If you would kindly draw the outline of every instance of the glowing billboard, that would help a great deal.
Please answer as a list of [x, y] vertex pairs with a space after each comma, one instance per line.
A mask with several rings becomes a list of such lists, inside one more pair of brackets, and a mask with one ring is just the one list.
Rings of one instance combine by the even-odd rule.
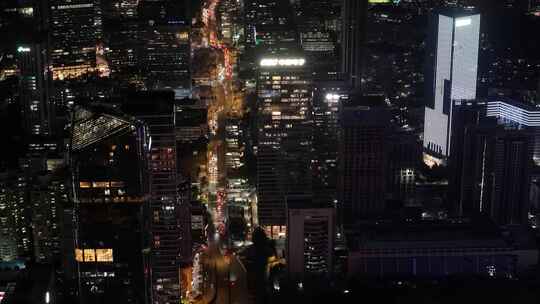
[[260, 62], [260, 66], [265, 67], [286, 66], [302, 66], [306, 63], [304, 58], [262, 58]]

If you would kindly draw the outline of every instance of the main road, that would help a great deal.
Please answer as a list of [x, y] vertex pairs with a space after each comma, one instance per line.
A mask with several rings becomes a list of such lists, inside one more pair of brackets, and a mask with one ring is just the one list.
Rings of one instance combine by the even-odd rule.
[[223, 144], [223, 120], [234, 106], [236, 98], [232, 83], [232, 61], [234, 57], [230, 48], [219, 41], [219, 36], [217, 32], [217, 27], [216, 9], [219, 4], [219, 0], [206, 0], [199, 18], [203, 25], [201, 39], [209, 41], [208, 45], [200, 41], [193, 41], [193, 53], [197, 55], [209, 56], [205, 62], [210, 62], [210, 65], [199, 65], [202, 70], [194, 71], [194, 74], [203, 75], [220, 75], [214, 71], [223, 70], [222, 77], [210, 79], [212, 95], [216, 97], [208, 106], [209, 127], [214, 128], [210, 135], [210, 142], [208, 146], [208, 170], [209, 184], [207, 197], [212, 198], [217, 197], [216, 201], [210, 200], [208, 206], [211, 216], [207, 230], [208, 246], [200, 252], [204, 278], [202, 292], [202, 296], [192, 302], [199, 304], [246, 304], [248, 296], [246, 271], [237, 256], [226, 249], [227, 235], [225, 231], [217, 231], [215, 227], [222, 227], [225, 220], [223, 211], [225, 200], [219, 201], [219, 189], [223, 187], [223, 179], [224, 175], [220, 170], [224, 155], [223, 150], [218, 148]]

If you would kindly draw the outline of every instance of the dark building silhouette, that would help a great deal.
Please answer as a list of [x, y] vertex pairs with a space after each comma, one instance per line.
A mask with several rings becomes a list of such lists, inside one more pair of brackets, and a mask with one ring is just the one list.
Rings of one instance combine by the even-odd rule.
[[344, 225], [348, 226], [352, 224], [358, 219], [382, 215], [385, 208], [386, 180], [388, 157], [388, 146], [387, 141], [390, 130], [390, 118], [388, 109], [379, 103], [375, 104], [369, 104], [370, 97], [360, 97], [344, 107], [340, 116], [341, 132], [339, 155], [339, 164], [340, 176], [339, 185], [340, 215]]
[[451, 170], [450, 191], [451, 201], [454, 205], [453, 211], [459, 215], [471, 216], [479, 212], [487, 215], [500, 225], [515, 224], [526, 224], [529, 207], [529, 193], [533, 163], [534, 135], [531, 130], [511, 127], [507, 125], [499, 125], [495, 119], [482, 118], [483, 105], [476, 105], [471, 102], [456, 102], [454, 106], [454, 128], [455, 132], [452, 141], [457, 146], [452, 150], [457, 152], [450, 158]]
[[151, 298], [153, 303], [177, 303], [180, 299], [179, 264], [191, 261], [191, 230], [189, 205], [190, 201], [185, 201], [179, 194], [180, 183], [177, 172], [177, 144], [175, 136], [174, 112], [174, 92], [141, 92], [128, 95], [121, 106], [122, 111], [134, 116], [146, 124], [151, 140], [149, 149], [150, 157], [149, 161], [150, 197], [149, 214], [147, 220], [147, 227], [150, 231], [150, 273], [152, 289]]
[[74, 257], [76, 265], [79, 298], [84, 303], [99, 303], [118, 302], [143, 303], [147, 296], [145, 280], [145, 268], [143, 256], [143, 244], [145, 231], [143, 213], [148, 203], [148, 179], [145, 160], [149, 147], [149, 138], [144, 125], [140, 122], [102, 108], [80, 108], [74, 111], [72, 122], [70, 160], [71, 182], [71, 200], [75, 209]]
[[341, 42], [342, 54], [342, 71], [347, 78], [348, 78], [349, 84], [352, 88], [360, 88], [361, 83], [362, 65], [365, 38], [368, 4], [368, 0], [344, 0], [342, 11], [342, 27], [343, 25]]

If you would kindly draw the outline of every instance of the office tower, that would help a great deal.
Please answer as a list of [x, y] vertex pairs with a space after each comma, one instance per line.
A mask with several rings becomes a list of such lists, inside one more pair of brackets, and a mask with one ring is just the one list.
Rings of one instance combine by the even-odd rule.
[[309, 62], [312, 62], [311, 67], [317, 79], [329, 79], [336, 78], [338, 65], [337, 58], [337, 50], [335, 37], [332, 33], [316, 28], [311, 28], [301, 32], [300, 35], [300, 44]]
[[527, 225], [527, 216], [529, 209], [529, 192], [531, 179], [532, 157], [532, 146], [533, 142], [532, 135], [526, 130], [508, 129], [494, 123], [490, 124], [485, 124], [467, 126], [463, 146], [463, 164], [460, 179], [460, 208], [464, 214], [482, 213], [487, 215], [500, 225], [515, 224]]
[[225, 127], [226, 136], [225, 141], [226, 145], [225, 162], [225, 166], [227, 171], [227, 175], [233, 177], [242, 166], [244, 166], [244, 146], [243, 137], [242, 120], [237, 118], [231, 118], [226, 120]]
[[300, 1], [300, 5], [298, 9], [297, 15], [300, 40], [300, 44], [306, 55], [306, 59], [311, 63], [310, 67], [315, 74], [314, 79], [336, 79], [339, 71], [338, 37], [340, 31], [337, 26], [341, 17], [341, 6], [339, 1], [323, 0], [317, 0], [313, 1]]
[[342, 71], [349, 82], [349, 85], [353, 88], [360, 88], [361, 84], [363, 54], [365, 39], [368, 2], [367, 0], [344, 0], [342, 11], [342, 24], [341, 43], [342, 55], [341, 59]]
[[280, 25], [282, 26], [290, 23], [292, 14], [288, 1], [282, 0], [272, 0], [268, 1], [264, 0], [249, 0], [244, 2], [245, 37], [246, 41], [245, 42], [247, 46], [253, 46], [257, 45], [257, 33], [259, 30], [259, 26], [276, 26]]
[[298, 197], [292, 196], [287, 198], [287, 247], [286, 256], [289, 276], [293, 279], [301, 280], [306, 275], [331, 275], [333, 271], [335, 227], [335, 209], [330, 206], [315, 206], [309, 197]]
[[190, 88], [191, 83], [190, 64], [190, 26], [191, 22], [188, 12], [187, 1], [174, 1], [170, 0], [150, 1], [146, 0], [140, 2], [139, 16], [140, 24], [141, 58], [140, 64], [144, 82], [148, 89], [157, 90], [171, 89], [179, 92], [183, 89]]
[[[276, 226], [278, 230], [284, 233], [284, 228], [280, 225], [285, 225], [286, 211], [285, 199], [288, 195], [311, 194], [311, 152], [313, 128], [311, 114], [311, 100], [312, 96], [311, 81], [306, 72], [306, 60], [302, 57], [281, 55], [264, 57], [259, 62], [259, 71], [257, 83], [258, 104], [257, 123], [258, 130], [257, 165], [258, 212], [260, 225], [269, 227]], [[273, 231], [269, 236], [274, 237]]]
[[114, 1], [102, 1], [103, 11], [103, 34], [104, 38], [105, 54], [112, 78], [119, 80], [123, 85], [132, 84], [139, 84], [138, 74], [139, 38], [139, 24], [137, 8], [139, 0], [116, 0]]
[[52, 135], [53, 131], [53, 126], [54, 108], [51, 101], [50, 93], [52, 77], [49, 68], [47, 44], [42, 42], [36, 42], [32, 43], [22, 43], [17, 46], [17, 59], [20, 72], [19, 81], [19, 95], [23, 117], [23, 127], [25, 134], [31, 136], [35, 135], [44, 136]]
[[472, 199], [463, 197], [463, 193], [461, 189], [463, 184], [462, 177], [464, 170], [470, 170], [463, 167], [471, 165], [465, 159], [464, 146], [467, 136], [472, 136], [469, 129], [473, 126], [480, 125], [490, 120], [486, 118], [486, 103], [478, 100], [471, 100], [469, 101], [454, 101], [453, 104], [452, 126], [453, 126], [451, 142], [452, 142], [452, 158], [448, 160], [449, 174], [448, 179], [449, 183], [448, 190], [448, 199], [449, 203], [447, 208], [451, 216], [460, 216], [473, 214], [472, 204], [464, 204], [464, 201]]
[[487, 104], [486, 115], [489, 117], [495, 117], [498, 121], [499, 124], [521, 129], [528, 129], [533, 133], [534, 139], [534, 146], [533, 159], [536, 163], [540, 163], [540, 109], [534, 106], [525, 103], [510, 99], [493, 97], [488, 99]]
[[104, 107], [75, 109], [72, 120], [70, 160], [71, 181], [71, 199], [74, 204], [75, 216], [75, 241], [74, 256], [77, 268], [78, 295], [83, 303], [97, 303], [120, 302], [143, 303], [147, 297], [146, 282], [145, 278], [148, 274], [143, 256], [145, 236], [144, 215], [148, 202], [148, 178], [146, 168], [146, 157], [151, 144], [144, 124]]
[[452, 126], [452, 100], [470, 100], [476, 98], [478, 60], [480, 29], [480, 14], [437, 14], [432, 21], [433, 34], [428, 41], [430, 45], [428, 49], [428, 59], [426, 77], [427, 93], [426, 97], [427, 103], [425, 110], [424, 137], [425, 163], [430, 165], [443, 163], [450, 155], [451, 147], [450, 143]]
[[93, 71], [96, 67], [96, 55], [98, 40], [102, 38], [102, 25], [100, 0], [50, 0], [51, 40], [51, 60], [53, 71], [53, 78], [57, 79], [76, 78]]
[[186, 212], [189, 216], [189, 203], [181, 200], [178, 192], [177, 161], [174, 116], [174, 92], [142, 92], [128, 95], [122, 104], [122, 111], [134, 116], [146, 124], [151, 138], [149, 167], [150, 187], [150, 211], [148, 227], [151, 235], [150, 240], [151, 244], [150, 269], [152, 291], [151, 296], [151, 303], [179, 303], [180, 297], [179, 266], [181, 262], [191, 262], [190, 224], [188, 215], [186, 223]]
[[177, 145], [177, 158], [178, 164], [177, 168], [180, 179], [191, 184], [198, 184], [206, 172], [205, 167], [207, 164], [207, 150], [208, 140], [207, 135], [209, 130], [208, 123], [208, 106], [199, 100], [184, 98], [186, 99], [176, 100], [175, 111], [175, 133]]
[[243, 31], [243, 25], [241, 21], [242, 6], [240, 2], [235, 0], [225, 0], [220, 2], [218, 9], [219, 11], [219, 19], [220, 31], [222, 38], [224, 42], [233, 45], [237, 45], [239, 41], [240, 36], [240, 32]]
[[[365, 96], [360, 98], [365, 100], [356, 100], [344, 106], [340, 116], [341, 129], [339, 151], [339, 199], [340, 219], [344, 225], [350, 227], [357, 219], [381, 216], [385, 208], [386, 180], [388, 157], [388, 147], [387, 143], [390, 125], [390, 115], [388, 111], [383, 105], [366, 103], [371, 99]], [[355, 106], [356, 101], [363, 105]]]
[[349, 90], [344, 81], [319, 81], [313, 83], [313, 117], [314, 123], [313, 156], [312, 164], [313, 170], [313, 198], [315, 202], [321, 203], [337, 202], [338, 159], [339, 127], [338, 119], [340, 106], [349, 98]]

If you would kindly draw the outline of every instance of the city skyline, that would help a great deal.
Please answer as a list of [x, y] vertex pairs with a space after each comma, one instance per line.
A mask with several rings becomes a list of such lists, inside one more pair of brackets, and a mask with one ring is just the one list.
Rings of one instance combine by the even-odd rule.
[[358, 302], [373, 298], [386, 303], [448, 303], [452, 302], [537, 303], [540, 299], [540, 114], [540, 2], [536, 0], [401, 0], [0, 0], [0, 129], [4, 134], [0, 152], [0, 303], [244, 304]]

